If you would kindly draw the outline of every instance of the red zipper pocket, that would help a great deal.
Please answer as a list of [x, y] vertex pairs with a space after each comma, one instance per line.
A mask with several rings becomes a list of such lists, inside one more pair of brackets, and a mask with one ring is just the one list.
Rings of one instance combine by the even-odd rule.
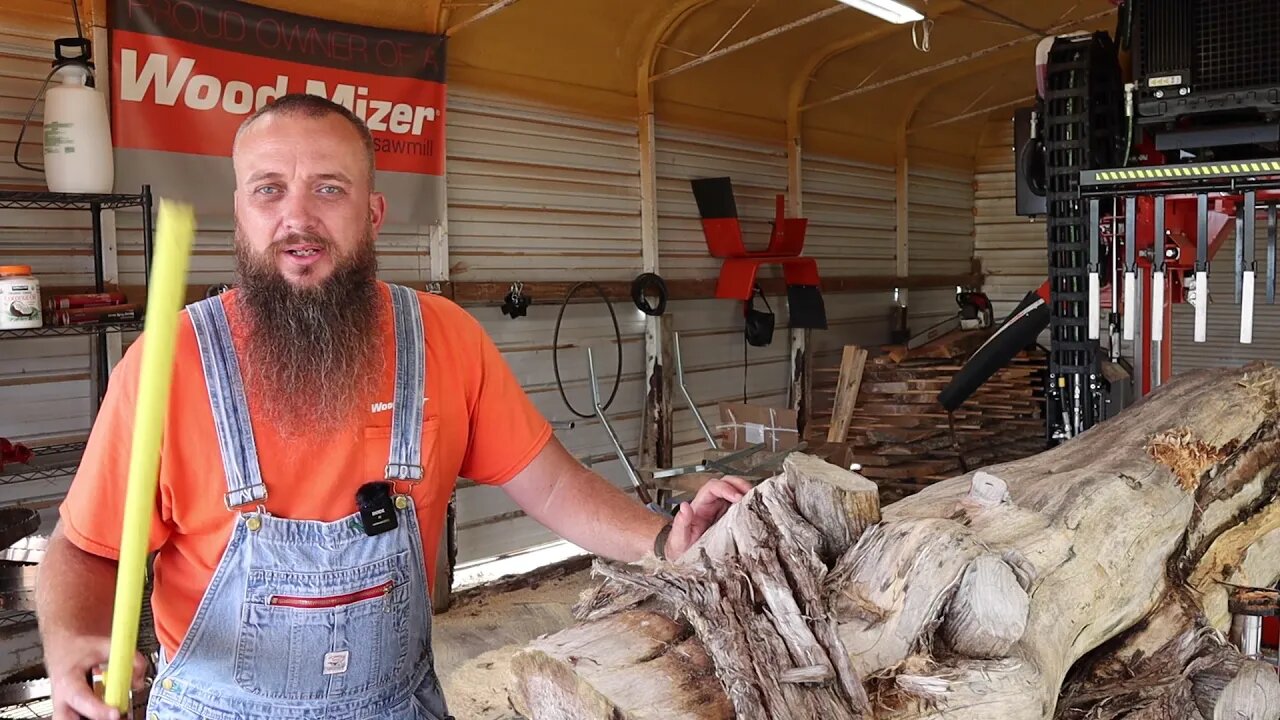
[[313, 609], [333, 608], [383, 596], [390, 593], [396, 584], [390, 580], [377, 586], [346, 594], [320, 597], [307, 597], [276, 595], [270, 597], [269, 604], [273, 606]]

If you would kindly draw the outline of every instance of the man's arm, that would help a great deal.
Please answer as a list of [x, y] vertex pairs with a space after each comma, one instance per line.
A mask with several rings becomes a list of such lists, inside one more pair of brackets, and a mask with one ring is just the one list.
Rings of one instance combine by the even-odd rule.
[[[564, 538], [599, 556], [632, 563], [653, 550], [656, 537], [667, 521], [583, 465], [561, 445], [478, 320], [449, 301], [431, 299], [424, 307], [440, 314], [459, 341], [451, 347], [469, 347], [460, 340], [470, 334], [469, 350], [461, 355], [461, 366], [476, 372], [466, 379], [470, 396], [469, 439], [466, 456], [458, 474], [482, 484], [501, 486], [526, 514]], [[749, 483], [735, 477], [707, 483], [691, 502], [681, 506], [672, 523], [665, 550], [667, 559], [678, 557], [735, 502], [751, 489]]]
[[[51, 683], [54, 720], [117, 718], [121, 715], [100, 700], [85, 678], [108, 660], [117, 571], [115, 559], [127, 488], [140, 352], [145, 342], [145, 331], [129, 348], [114, 369], [74, 480], [59, 510], [60, 521], [53, 532], [39, 567], [36, 591], [37, 614], [47, 670]], [[152, 526], [152, 550], [167, 533], [157, 511]], [[134, 678], [136, 687], [146, 668], [141, 654], [135, 656]]]
[[[37, 614], [46, 667], [51, 682], [54, 705], [53, 720], [76, 720], [77, 716], [97, 720], [121, 718], [120, 713], [105, 704], [94, 692], [87, 681], [88, 674], [108, 660], [117, 570], [117, 562], [82, 551], [65, 537], [60, 524], [53, 532], [40, 565], [36, 593]], [[134, 687], [138, 688], [145, 672], [146, 660], [138, 653], [134, 663]]]
[[[527, 466], [502, 487], [525, 513], [563, 538], [596, 555], [623, 562], [635, 562], [652, 551], [657, 534], [667, 521], [582, 464], [553, 437]], [[665, 552], [669, 560], [678, 557], [751, 488], [750, 484], [738, 478], [727, 477], [707, 484], [690, 503], [682, 504], [673, 521]]]

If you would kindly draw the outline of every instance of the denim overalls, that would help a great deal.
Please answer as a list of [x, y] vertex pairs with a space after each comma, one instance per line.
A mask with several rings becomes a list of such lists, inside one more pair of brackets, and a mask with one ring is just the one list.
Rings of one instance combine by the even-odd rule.
[[162, 664], [149, 698], [149, 717], [165, 719], [244, 720], [255, 718], [275, 720], [447, 720], [447, 707], [432, 663], [430, 602], [425, 576], [423, 549], [412, 497], [401, 492], [403, 484], [422, 480], [421, 444], [426, 364], [421, 308], [414, 290], [391, 285], [396, 343], [396, 375], [387, 479], [397, 481], [394, 501], [399, 527], [371, 537], [364, 532], [352, 493], [353, 513], [332, 523], [270, 516], [263, 506], [268, 494], [261, 478], [242, 380], [220, 296], [193, 304], [188, 309], [195, 327], [227, 482], [226, 507], [237, 514], [229, 543], [175, 658]]

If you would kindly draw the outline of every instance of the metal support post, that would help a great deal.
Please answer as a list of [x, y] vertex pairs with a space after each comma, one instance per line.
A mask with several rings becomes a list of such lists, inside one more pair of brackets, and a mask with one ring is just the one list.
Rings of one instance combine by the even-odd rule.
[[150, 185], [144, 185], [142, 189], [142, 218], [144, 273], [145, 282], [149, 283], [152, 260], [154, 249], [154, 240], [152, 232], [152, 222], [153, 200]]
[[1136, 289], [1136, 225], [1137, 221], [1136, 196], [1130, 195], [1125, 198], [1125, 255], [1123, 301], [1123, 336], [1125, 340], [1133, 341], [1137, 315], [1136, 310], [1140, 302]]
[[1089, 201], [1089, 216], [1088, 285], [1088, 339], [1097, 340], [1100, 336], [1100, 279], [1099, 275], [1100, 255], [1100, 217], [1099, 200], [1092, 197]]
[[1273, 203], [1267, 206], [1267, 270], [1268, 274], [1267, 287], [1267, 299], [1269, 304], [1275, 304], [1276, 274], [1277, 224], [1277, 205]]
[[[95, 371], [92, 396], [91, 419], [95, 419], [105, 395], [110, 369], [108, 358], [107, 338], [105, 332], [96, 332], [92, 339], [92, 352]], [[100, 203], [94, 201], [91, 205], [92, 238], [94, 259], [94, 272], [95, 292], [100, 293], [105, 292], [105, 264], [103, 242], [102, 208]]]
[[1168, 291], [1165, 280], [1165, 270], [1166, 258], [1165, 254], [1166, 210], [1165, 196], [1159, 194], [1155, 199], [1155, 215], [1152, 254], [1153, 273], [1150, 291], [1151, 303], [1150, 325], [1151, 329], [1151, 368], [1152, 388], [1158, 387], [1163, 381], [1165, 298]]
[[1256, 194], [1254, 190], [1247, 190], [1244, 195], [1244, 201], [1241, 214], [1241, 236], [1236, 240], [1241, 249], [1238, 254], [1242, 258], [1241, 273], [1239, 277], [1241, 312], [1239, 341], [1243, 344], [1252, 344], [1256, 259], [1255, 236]]
[[1208, 216], [1208, 195], [1200, 192], [1197, 196], [1197, 254], [1195, 266], [1195, 291], [1196, 295], [1195, 312], [1194, 341], [1200, 343], [1205, 342], [1207, 326], [1207, 311], [1209, 299], [1208, 273], [1209, 269], [1208, 254], [1209, 243]]
[[[1244, 657], [1251, 659], [1262, 659], [1262, 618], [1280, 616], [1280, 590], [1272, 588], [1263, 588], [1239, 586], [1230, 586], [1228, 597], [1228, 610], [1231, 614], [1231, 639]], [[1280, 666], [1280, 656], [1276, 663]]]

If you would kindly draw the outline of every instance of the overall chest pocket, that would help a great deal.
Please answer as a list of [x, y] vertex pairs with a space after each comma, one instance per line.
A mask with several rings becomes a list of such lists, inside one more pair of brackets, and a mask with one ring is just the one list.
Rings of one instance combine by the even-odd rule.
[[401, 680], [409, 659], [410, 583], [407, 552], [360, 566], [319, 573], [259, 570], [250, 572], [239, 632], [235, 672], [237, 684], [246, 691], [265, 698], [284, 700], [348, 699]]
[[[392, 428], [388, 425], [383, 426], [366, 426], [363, 431], [365, 448], [364, 457], [364, 473], [367, 480], [385, 479], [392, 446]], [[420, 463], [423, 469], [423, 486], [433, 486], [437, 482], [440, 465], [439, 448], [440, 420], [438, 416], [428, 416], [423, 422], [420, 443]], [[416, 501], [422, 499], [414, 493]]]

